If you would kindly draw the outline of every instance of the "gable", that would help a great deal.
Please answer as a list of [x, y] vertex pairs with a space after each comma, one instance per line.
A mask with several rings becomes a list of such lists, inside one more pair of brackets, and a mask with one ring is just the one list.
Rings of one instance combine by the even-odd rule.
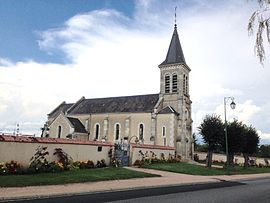
[[75, 103], [68, 103], [62, 102], [60, 105], [55, 108], [52, 112], [48, 114], [49, 117], [54, 118], [58, 116], [61, 112], [64, 113], [68, 112], [66, 111]]

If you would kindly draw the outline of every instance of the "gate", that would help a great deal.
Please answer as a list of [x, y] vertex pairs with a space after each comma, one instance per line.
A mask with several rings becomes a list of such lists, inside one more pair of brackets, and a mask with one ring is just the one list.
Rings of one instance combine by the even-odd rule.
[[114, 152], [115, 158], [119, 163], [120, 161], [120, 166], [129, 166], [129, 159], [130, 145], [126, 143], [118, 143], [114, 145]]

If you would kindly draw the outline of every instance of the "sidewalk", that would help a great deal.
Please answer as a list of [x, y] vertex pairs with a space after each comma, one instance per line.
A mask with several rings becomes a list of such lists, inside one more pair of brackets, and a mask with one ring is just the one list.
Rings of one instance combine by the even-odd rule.
[[106, 181], [83, 183], [67, 184], [63, 185], [43, 186], [16, 187], [8, 188], [0, 188], [0, 200], [41, 197], [56, 196], [68, 195], [84, 193], [90, 193], [121, 190], [134, 189], [149, 187], [156, 187], [160, 186], [192, 184], [206, 183], [224, 181], [233, 181], [249, 179], [266, 177], [270, 177], [270, 173], [264, 174], [240, 175], [226, 176], [197, 176], [184, 174], [180, 174], [169, 172], [138, 168], [128, 167], [128, 169], [161, 175], [161, 177], [121, 180]]

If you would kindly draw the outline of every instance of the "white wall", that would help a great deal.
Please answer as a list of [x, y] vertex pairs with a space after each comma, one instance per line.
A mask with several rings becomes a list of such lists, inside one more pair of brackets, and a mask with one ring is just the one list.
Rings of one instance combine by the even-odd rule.
[[[35, 143], [13, 142], [0, 142], [0, 162], [8, 162], [12, 160], [18, 161], [21, 165], [28, 166], [31, 158], [35, 153], [38, 146], [48, 147], [49, 156], [48, 157], [48, 161], [53, 161], [58, 159], [53, 155], [55, 148], [61, 148], [69, 155], [73, 158], [73, 161], [81, 161], [92, 160], [96, 164], [97, 160], [105, 159], [106, 163], [109, 164], [109, 160], [108, 153], [111, 147], [110, 145], [104, 145], [98, 144], [94, 145], [84, 144], [72, 144], [50, 143]], [[102, 151], [98, 153], [98, 146], [102, 146]]]

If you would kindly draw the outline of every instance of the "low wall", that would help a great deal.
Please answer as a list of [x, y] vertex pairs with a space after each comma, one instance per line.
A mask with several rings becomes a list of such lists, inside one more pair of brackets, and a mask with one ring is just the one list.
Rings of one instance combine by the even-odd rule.
[[[106, 164], [109, 164], [110, 160], [108, 155], [109, 151], [114, 145], [108, 142], [94, 141], [82, 141], [69, 139], [53, 138], [40, 138], [34, 137], [16, 136], [12, 136], [0, 135], [0, 162], [9, 162], [12, 160], [17, 161], [24, 166], [28, 166], [30, 162], [31, 157], [36, 153], [36, 150], [39, 146], [46, 147], [49, 154], [47, 160], [50, 162], [58, 159], [53, 154], [56, 148], [60, 148], [70, 156], [72, 157], [73, 161], [83, 161], [92, 160], [96, 164], [97, 161], [103, 159], [105, 160]], [[130, 164], [132, 164], [137, 160], [143, 159], [139, 151], [145, 154], [146, 152], [150, 157], [152, 152], [156, 154], [158, 158], [161, 158], [161, 154], [163, 153], [164, 157], [168, 159], [170, 155], [175, 155], [175, 148], [173, 147], [162, 146], [152, 145], [141, 145], [131, 144], [130, 149]]]
[[152, 155], [151, 152], [155, 153], [157, 156], [157, 158], [161, 158], [161, 154], [163, 153], [165, 158], [169, 158], [169, 155], [175, 155], [175, 148], [173, 147], [162, 146], [152, 145], [138, 145], [132, 144], [131, 146], [130, 159], [130, 163], [132, 164], [137, 160], [142, 160], [142, 157], [139, 151], [142, 151], [143, 154], [148, 153], [148, 156], [150, 156]]
[[105, 159], [106, 164], [109, 164], [109, 160], [108, 153], [110, 149], [113, 145], [111, 143], [94, 141], [81, 141], [64, 139], [48, 138], [23, 137], [19, 136], [6, 136], [0, 135], [0, 162], [8, 162], [14, 160], [25, 166], [29, 164], [31, 157], [36, 153], [36, 149], [40, 146], [47, 147], [48, 153], [49, 151], [48, 161], [53, 161], [57, 159], [53, 154], [55, 148], [60, 148], [73, 158], [73, 161], [81, 161], [92, 160], [96, 164], [97, 160]]
[[[213, 156], [212, 160], [215, 161], [217, 161], [222, 162], [220, 161], [226, 162], [226, 155], [224, 154], [220, 154], [214, 153]], [[257, 165], [262, 164], [260, 165], [265, 165], [265, 163], [264, 158], [252, 157], [249, 158], [252, 160], [254, 160]], [[244, 158], [241, 156], [234, 156], [234, 162], [239, 164], [243, 164], [244, 162]], [[203, 152], [194, 152], [195, 155], [196, 153], [199, 157], [199, 160], [205, 160], [207, 155], [207, 153]], [[270, 164], [270, 159], [268, 159], [268, 160]]]

